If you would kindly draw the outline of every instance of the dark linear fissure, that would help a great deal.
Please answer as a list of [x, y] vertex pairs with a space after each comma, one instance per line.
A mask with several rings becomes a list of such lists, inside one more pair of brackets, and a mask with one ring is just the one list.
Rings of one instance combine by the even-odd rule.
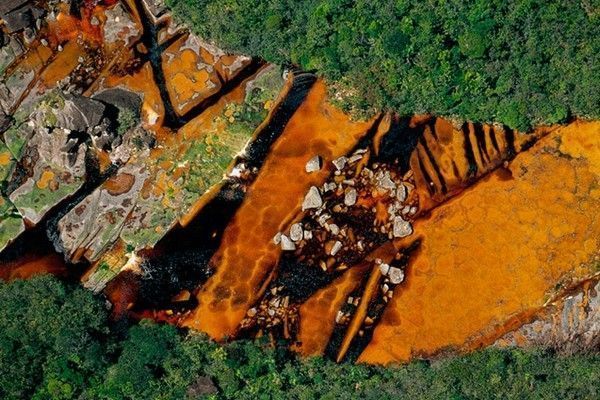
[[473, 128], [477, 144], [477, 147], [480, 154], [482, 160], [482, 164], [490, 162], [490, 157], [487, 150], [487, 146], [485, 138], [485, 133], [482, 124], [478, 123], [474, 123]]
[[[437, 163], [433, 154], [429, 148], [423, 134], [420, 139], [420, 142], [433, 168], [435, 173], [437, 176], [440, 183], [442, 195], [447, 193], [447, 187], [445, 179], [442, 173], [438, 164]], [[434, 131], [434, 126], [430, 125], [430, 130]]]
[[466, 123], [460, 128], [464, 136], [464, 143], [463, 147], [465, 152], [465, 156], [467, 160], [468, 164], [468, 169], [466, 178], [467, 182], [476, 176], [478, 168], [476, 163], [471, 141], [470, 138], [469, 125], [470, 124]]
[[490, 127], [489, 132], [489, 134], [492, 145], [497, 153], [499, 154], [497, 155], [501, 155], [501, 152], [497, 141], [496, 134], [496, 130], [492, 127]]
[[[204, 283], [209, 277], [211, 273], [209, 262], [221, 243], [223, 233], [245, 198], [244, 187], [248, 187], [252, 182], [241, 182], [231, 178], [226, 180], [219, 192], [185, 228], [176, 228], [166, 234], [147, 256], [143, 268], [152, 270], [152, 279], [142, 280], [136, 309], [152, 308], [161, 309], [172, 306], [171, 297], [183, 290], [192, 291]], [[287, 96], [278, 103], [269, 120], [256, 135], [255, 139], [249, 145], [243, 156], [236, 162], [245, 162], [249, 168], [261, 168], [274, 142], [280, 137], [289, 121], [305, 99], [316, 80], [315, 75], [294, 70], [294, 79]], [[196, 301], [192, 298], [189, 302], [181, 304], [185, 308], [193, 308]]]

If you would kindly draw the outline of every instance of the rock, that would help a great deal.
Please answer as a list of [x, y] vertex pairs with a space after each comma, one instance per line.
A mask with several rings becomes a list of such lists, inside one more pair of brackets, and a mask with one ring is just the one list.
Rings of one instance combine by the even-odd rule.
[[305, 170], [308, 174], [309, 173], [315, 172], [321, 169], [322, 165], [322, 160], [320, 156], [317, 155], [315, 156], [309, 160], [305, 166]]
[[290, 228], [290, 239], [295, 242], [302, 240], [303, 236], [303, 229], [301, 224], [299, 223], [294, 223]]
[[0, 38], [0, 71], [5, 71], [8, 66], [18, 57], [23, 54], [24, 50], [23, 46], [19, 40], [15, 37], [6, 35]]
[[585, 353], [597, 350], [600, 343], [600, 282], [597, 278], [586, 283], [564, 298], [547, 305], [536, 313], [534, 320], [520, 327], [515, 331], [508, 333], [496, 341], [495, 346], [508, 346], [552, 348], [563, 354]]
[[0, 195], [0, 251], [1, 251], [25, 230], [25, 225], [21, 216], [11, 202], [6, 198]]
[[356, 189], [352, 188], [349, 188], [345, 193], [344, 200], [344, 204], [347, 206], [352, 206], [356, 203], [357, 197], [357, 193]]
[[102, 102], [78, 95], [64, 94], [64, 105], [60, 111], [56, 113], [56, 126], [71, 130], [72, 131], [85, 132], [89, 129], [99, 125], [104, 115], [106, 107]]
[[398, 216], [393, 219], [393, 237], [405, 237], [411, 235], [413, 232], [412, 226], [409, 221], [404, 220], [402, 217]]
[[302, 211], [309, 209], [313, 209], [321, 207], [323, 203], [318, 188], [312, 185], [308, 192], [303, 201], [302, 206]]
[[401, 184], [397, 186], [396, 191], [396, 197], [398, 201], [403, 202], [406, 200], [407, 196], [407, 190], [405, 185]]
[[377, 186], [380, 188], [388, 190], [392, 190], [396, 188], [396, 185], [392, 179], [391, 180], [390, 174], [387, 170], [386, 172], [378, 174], [376, 178], [377, 182]]
[[[65, 104], [60, 96], [52, 94], [46, 97], [29, 117], [29, 121], [24, 126], [10, 133], [6, 132], [14, 152], [20, 156], [21, 161], [20, 175], [13, 178], [9, 184], [10, 200], [19, 211], [23, 217], [33, 224], [37, 224], [50, 209], [77, 191], [83, 184], [86, 173], [85, 156], [87, 146], [71, 135], [71, 131], [57, 126], [58, 117], [62, 114]], [[30, 128], [34, 135], [28, 140], [29, 130], [25, 128]], [[23, 137], [13, 137], [13, 135], [26, 135]], [[24, 143], [18, 146], [18, 142]]]
[[352, 164], [362, 159], [364, 157], [360, 154], [355, 154], [348, 159], [348, 163], [351, 164]]
[[328, 183], [325, 183], [323, 187], [323, 191], [326, 192], [328, 192], [336, 189], [337, 187], [336, 183], [332, 182]]
[[1, 16], [5, 23], [8, 33], [13, 33], [22, 30], [26, 28], [35, 26], [35, 21], [43, 15], [44, 11], [38, 8], [27, 5], [25, 6], [11, 11]]
[[296, 249], [296, 247], [293, 241], [285, 235], [282, 234], [281, 237], [281, 249], [284, 251], [292, 251]]
[[81, 254], [90, 261], [95, 261], [109, 248], [122, 232], [126, 223], [126, 219], [130, 217], [140, 195], [143, 186], [149, 175], [147, 170], [141, 165], [126, 165], [113, 177], [108, 180], [78, 204], [61, 219], [58, 224], [60, 244], [66, 255], [72, 261], [77, 261]]
[[340, 231], [338, 225], [334, 224], [329, 224], [328, 227], [329, 231], [334, 235], [338, 235]]
[[0, 133], [3, 133], [10, 127], [11, 123], [11, 118], [4, 113], [4, 112], [0, 110]]
[[317, 222], [323, 227], [325, 227], [327, 223], [327, 222], [331, 217], [329, 214], [325, 213], [323, 214], [322, 214], [318, 217]]
[[254, 307], [252, 308], [250, 308], [247, 312], [247, 316], [250, 317], [254, 317], [257, 313], [257, 309]]
[[389, 267], [389, 270], [387, 275], [389, 279], [392, 284], [400, 284], [404, 279], [404, 275], [403, 271], [399, 268], [393, 267]]
[[21, 68], [16, 70], [9, 76], [4, 78], [4, 82], [0, 82], [0, 105], [6, 112], [12, 108], [18, 103], [20, 98], [26, 91], [35, 78], [35, 72], [30, 69]]
[[279, 245], [281, 242], [282, 234], [283, 233], [279, 232], [273, 237], [273, 243], [277, 245]]
[[386, 276], [388, 273], [390, 269], [390, 267], [388, 264], [384, 263], [380, 263], [379, 266], [380, 271], [382, 275]]
[[306, 230], [305, 230], [303, 234], [304, 239], [309, 240], [313, 238], [313, 236], [312, 231]]
[[336, 241], [333, 246], [330, 252], [330, 253], [331, 256], [335, 256], [341, 249], [342, 248], [342, 244], [340, 241]]
[[140, 126], [138, 126], [133, 129], [126, 131], [121, 138], [118, 138], [120, 142], [115, 148], [113, 141], [113, 149], [110, 154], [110, 158], [113, 163], [119, 164], [123, 164], [128, 161], [133, 154], [137, 154], [139, 156], [149, 152], [149, 150], [155, 147], [156, 140], [152, 132], [147, 131]]
[[130, 110], [139, 120], [141, 111], [142, 101], [141, 97], [136, 93], [120, 88], [111, 88], [94, 95], [93, 99], [100, 101], [105, 104], [114, 106], [120, 109]]
[[124, 42], [126, 46], [130, 46], [140, 34], [140, 30], [135, 22], [131, 18], [130, 14], [125, 9], [120, 2], [113, 7], [107, 10], [105, 14], [107, 18], [103, 27], [104, 31], [104, 42], [111, 44], [119, 41]]
[[332, 161], [332, 162], [338, 171], [343, 169], [345, 166], [348, 160], [345, 156], [342, 156]]
[[4, 15], [11, 11], [24, 5], [30, 1], [31, 0], [2, 0], [0, 3], [0, 18], [4, 18]]
[[166, 11], [166, 7], [163, 0], [143, 0], [143, 2], [152, 15], [155, 19], [160, 17]]

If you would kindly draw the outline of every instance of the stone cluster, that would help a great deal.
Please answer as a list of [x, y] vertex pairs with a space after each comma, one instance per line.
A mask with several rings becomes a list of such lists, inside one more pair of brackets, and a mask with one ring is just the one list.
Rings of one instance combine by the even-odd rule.
[[[305, 216], [302, 220], [291, 225], [288, 232], [279, 232], [273, 240], [285, 251], [295, 251], [301, 260], [310, 265], [317, 265], [324, 271], [339, 270], [344, 269], [363, 257], [372, 249], [385, 240], [412, 235], [411, 221], [418, 211], [417, 197], [412, 195], [414, 183], [410, 172], [401, 177], [394, 165], [375, 162], [369, 164], [369, 150], [360, 148], [347, 157], [341, 157], [332, 161], [333, 174], [321, 187], [311, 186], [303, 199], [302, 206]], [[306, 163], [306, 171], [309, 173], [320, 169], [320, 157], [317, 155]]]

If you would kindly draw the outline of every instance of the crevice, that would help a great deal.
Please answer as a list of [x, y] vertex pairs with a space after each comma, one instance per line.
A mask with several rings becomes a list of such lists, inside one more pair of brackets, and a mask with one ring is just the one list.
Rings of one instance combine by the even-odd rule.
[[[251, 175], [251, 179], [245, 181], [235, 178], [228, 178], [214, 198], [210, 200], [186, 227], [176, 227], [164, 236], [154, 249], [147, 252], [143, 267], [144, 271], [151, 271], [152, 278], [142, 280], [140, 288], [137, 309], [162, 309], [173, 306], [171, 298], [182, 290], [193, 291], [205, 282], [211, 274], [209, 262], [220, 245], [224, 231], [243, 202], [247, 189], [260, 171]], [[315, 75], [293, 70], [294, 75], [291, 87], [286, 97], [277, 103], [267, 122], [261, 128], [242, 156], [235, 162], [244, 162], [248, 168], [260, 170], [274, 142], [279, 138], [291, 118], [304, 101], [310, 89], [316, 80]], [[193, 308], [194, 301], [184, 304], [188, 308]]]
[[478, 168], [476, 162], [470, 137], [469, 127], [469, 123], [464, 123], [461, 129], [464, 136], [464, 143], [463, 147], [468, 164], [468, 169], [467, 173], [465, 177], [465, 181], [468, 182], [476, 176]]
[[164, 72], [162, 66], [162, 47], [158, 42], [158, 28], [152, 22], [147, 10], [141, 0], [133, 0], [134, 4], [137, 9], [142, 27], [141, 43], [146, 47], [147, 53], [141, 58], [150, 63], [154, 80], [159, 90], [159, 94], [164, 107], [165, 116], [164, 125], [168, 127], [179, 127], [183, 124], [174, 109], [171, 100], [170, 95], [166, 86]]
[[[445, 179], [437, 163], [433, 154], [427, 145], [427, 141], [424, 136], [421, 136], [420, 143], [427, 156], [432, 167], [437, 177], [441, 187], [441, 193], [446, 194], [448, 190]], [[434, 131], [435, 127], [430, 125], [431, 131]]]

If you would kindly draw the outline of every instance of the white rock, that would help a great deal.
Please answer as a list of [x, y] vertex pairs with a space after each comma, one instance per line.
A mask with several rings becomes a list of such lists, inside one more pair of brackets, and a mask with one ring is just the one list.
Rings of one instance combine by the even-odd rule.
[[305, 229], [303, 235], [304, 239], [309, 240], [313, 238], [313, 236], [312, 231], [306, 230]]
[[394, 267], [390, 267], [389, 269], [388, 276], [389, 279], [392, 284], [397, 284], [401, 283], [404, 279], [404, 274], [402, 270], [398, 268]]
[[391, 180], [390, 174], [387, 170], [386, 172], [377, 176], [377, 182], [378, 186], [384, 189], [386, 189], [391, 190], [396, 188], [396, 185], [392, 179]]
[[306, 195], [302, 204], [302, 210], [318, 208], [322, 206], [323, 203], [318, 189], [314, 186], [311, 187]]
[[241, 177], [246, 168], [245, 164], [241, 163], [239, 164], [238, 164], [233, 168], [229, 174], [230, 177], [235, 177], [237, 178]]
[[323, 191], [326, 192], [328, 192], [336, 189], [337, 186], [336, 183], [332, 182], [330, 183], [325, 183], [323, 187]]
[[359, 154], [356, 154], [352, 156], [348, 159], [348, 161], [350, 164], [354, 163], [359, 160], [362, 159], [363, 156]]
[[273, 240], [274, 244], [279, 245], [281, 243], [281, 239], [282, 235], [281, 232], [278, 232], [273, 238]]
[[336, 241], [332, 247], [332, 248], [329, 255], [334, 256], [340, 251], [342, 247], [342, 243], [340, 241]]
[[387, 275], [390, 269], [390, 267], [389, 265], [385, 263], [381, 263], [380, 265], [379, 263], [379, 268], [383, 276]]
[[307, 173], [311, 173], [317, 171], [321, 169], [321, 157], [318, 155], [316, 155], [307, 162], [305, 166], [305, 170]]
[[342, 156], [332, 161], [337, 170], [342, 170], [345, 166], [348, 160], [345, 156]]
[[293, 241], [290, 240], [287, 236], [282, 234], [281, 237], [281, 249], [284, 251], [292, 251], [296, 249], [296, 247]]
[[407, 190], [405, 185], [401, 184], [399, 185], [398, 186], [396, 192], [396, 197], [398, 201], [403, 202], [406, 200], [407, 196]]
[[393, 237], [405, 237], [411, 235], [413, 232], [412, 226], [409, 221], [404, 220], [402, 217], [398, 216], [394, 218], [393, 225]]
[[294, 223], [290, 228], [290, 238], [291, 240], [296, 242], [302, 240], [303, 236], [303, 229], [301, 224], [299, 223]]
[[344, 200], [344, 204], [347, 206], [352, 206], [356, 203], [357, 197], [357, 193], [356, 189], [352, 188], [351, 188], [345, 192]]
[[339, 227], [335, 224], [329, 224], [328, 227], [330, 231], [333, 235], [338, 235], [340, 230], [339, 231]]
[[317, 220], [317, 221], [320, 225], [321, 226], [325, 226], [327, 221], [328, 220], [332, 217], [328, 214], [326, 213], [321, 215], [320, 215]]

